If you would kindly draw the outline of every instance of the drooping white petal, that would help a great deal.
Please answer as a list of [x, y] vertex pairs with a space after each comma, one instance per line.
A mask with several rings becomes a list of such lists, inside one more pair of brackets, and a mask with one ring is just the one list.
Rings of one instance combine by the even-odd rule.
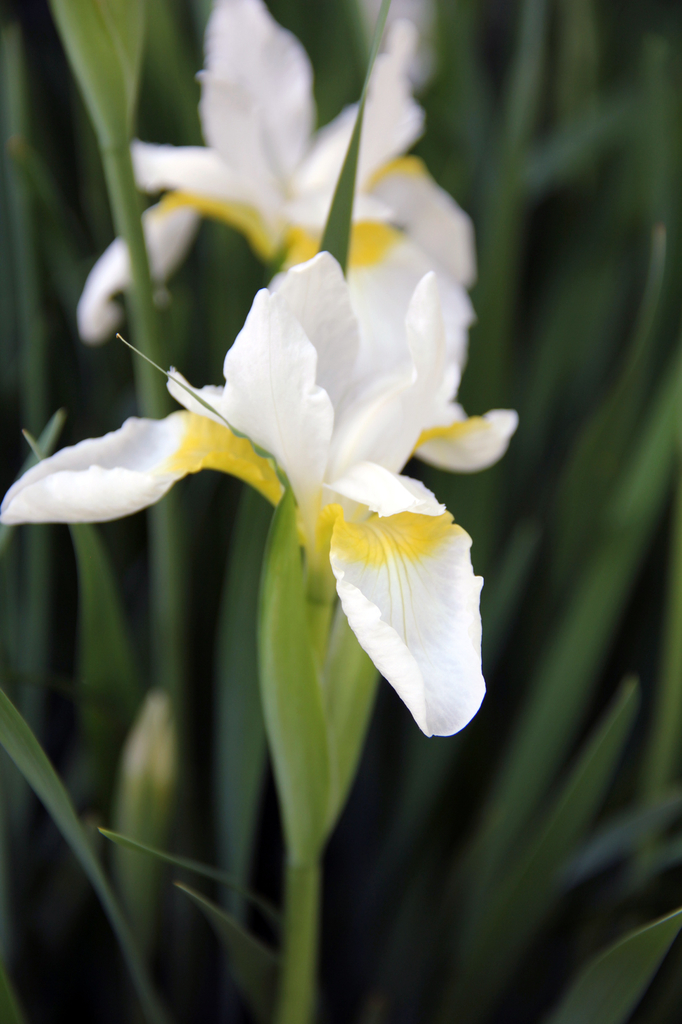
[[405, 321], [409, 304], [416, 287], [425, 274], [432, 270], [436, 273], [445, 333], [448, 365], [456, 369], [451, 375], [456, 387], [466, 356], [469, 326], [475, 318], [468, 293], [406, 236], [394, 231], [395, 242], [384, 249], [377, 260], [351, 263], [347, 275], [352, 304], [360, 324], [360, 352], [357, 374], [373, 378], [409, 358]]
[[427, 463], [446, 470], [463, 473], [477, 472], [493, 465], [503, 456], [518, 425], [518, 414], [513, 410], [492, 410], [481, 417], [475, 416], [468, 418], [460, 406], [452, 405], [456, 417], [449, 426], [437, 427], [426, 431], [415, 452], [418, 457]]
[[[206, 35], [206, 70], [209, 81], [226, 83], [231, 89], [205, 103], [202, 95], [201, 114], [207, 141], [219, 151], [232, 167], [242, 167], [241, 146], [258, 146], [258, 163], [251, 166], [251, 173], [259, 173], [258, 167], [264, 166], [277, 178], [288, 176], [300, 161], [307, 147], [314, 120], [311, 65], [305, 51], [296, 37], [276, 23], [261, 0], [217, 0], [208, 24]], [[254, 136], [249, 136], [246, 118], [250, 118], [255, 130]]]
[[[125, 242], [118, 237], [111, 244], [97, 262], [89, 274], [77, 308], [77, 320], [80, 337], [88, 344], [101, 344], [112, 336], [122, 320], [122, 307], [113, 297], [131, 285], [129, 254]], [[189, 208], [165, 209], [161, 203], [146, 210], [142, 219], [152, 278], [157, 285], [162, 285], [182, 261], [195, 236], [199, 219], [195, 211]]]
[[226, 164], [217, 151], [207, 147], [160, 145], [133, 140], [131, 150], [136, 181], [142, 190], [152, 193], [168, 190], [177, 190], [185, 193], [209, 197], [230, 202], [250, 203], [254, 201], [255, 191], [250, 178], [238, 174]]
[[446, 511], [445, 506], [438, 502], [432, 492], [421, 482], [406, 476], [396, 474], [375, 463], [359, 461], [344, 476], [326, 486], [325, 491], [334, 500], [333, 494], [337, 494], [367, 507], [381, 517], [391, 516], [403, 512], [411, 512], [429, 516], [440, 516]]
[[315, 348], [318, 356], [316, 378], [318, 384], [326, 390], [337, 412], [353, 381], [353, 374], [359, 347], [358, 323], [351, 306], [348, 288], [338, 262], [328, 252], [322, 252], [306, 263], [300, 264], [279, 277], [276, 283], [276, 291], [286, 302]]
[[471, 538], [446, 514], [436, 517], [405, 513], [381, 519], [375, 516], [360, 524], [345, 523], [339, 509], [332, 532], [330, 559], [343, 609], [360, 643], [409, 708], [421, 729], [428, 735], [449, 735], [463, 728], [478, 710], [486, 690], [481, 671], [481, 628], [479, 608], [481, 578], [474, 576], [470, 558]]
[[86, 440], [60, 451], [39, 463], [22, 476], [8, 491], [2, 503], [1, 522], [8, 524], [30, 522], [89, 522], [104, 521], [131, 514], [159, 500], [178, 478], [177, 474], [163, 471], [163, 466], [179, 447], [185, 432], [184, 414], [176, 414], [160, 421], [129, 418], [121, 428], [100, 438]]
[[372, 185], [372, 194], [384, 202], [393, 212], [393, 221], [405, 230], [416, 243], [461, 285], [469, 289], [476, 279], [476, 260], [474, 230], [471, 220], [450, 195], [432, 179], [421, 160], [412, 156], [392, 162]]
[[224, 388], [222, 410], [229, 423], [275, 457], [289, 478], [311, 542], [314, 537], [317, 512], [334, 420], [333, 406], [325, 390], [316, 383], [317, 351], [284, 299], [263, 289], [257, 294], [244, 326], [225, 358], [224, 370], [227, 384]]
[[99, 522], [129, 515], [158, 501], [178, 479], [204, 469], [213, 469], [239, 477], [261, 492], [273, 505], [279, 501], [282, 488], [276, 473], [269, 461], [257, 455], [249, 441], [236, 436], [225, 426], [206, 416], [180, 411], [160, 420], [129, 418], [120, 429], [99, 438], [85, 440], [74, 446], [65, 448], [28, 471], [9, 490], [2, 504], [0, 519], [5, 524], [52, 522]]

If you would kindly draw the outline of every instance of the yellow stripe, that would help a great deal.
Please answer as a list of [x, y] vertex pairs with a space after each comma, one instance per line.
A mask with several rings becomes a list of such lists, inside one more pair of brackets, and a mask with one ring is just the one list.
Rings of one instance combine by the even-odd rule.
[[226, 427], [206, 417], [188, 412], [180, 412], [175, 415], [185, 418], [185, 432], [181, 445], [156, 471], [162, 473], [192, 474], [204, 469], [214, 469], [234, 476], [245, 481], [261, 493], [275, 506], [282, 495], [282, 486], [271, 463], [257, 454], [247, 439], [238, 437]]
[[457, 440], [470, 433], [478, 432], [482, 429], [490, 429], [490, 424], [484, 417], [478, 416], [473, 416], [461, 421], [456, 421], [449, 426], [435, 427], [422, 431], [415, 447], [415, 451], [423, 444], [435, 438], [439, 438], [453, 440]]
[[271, 261], [278, 251], [278, 245], [267, 228], [263, 219], [255, 207], [240, 203], [217, 200], [196, 194], [179, 191], [165, 193], [161, 200], [161, 207], [167, 210], [188, 206], [194, 209], [203, 216], [222, 222], [239, 231], [246, 237], [254, 251], [263, 261]]
[[394, 174], [416, 177], [431, 177], [423, 160], [416, 156], [410, 155], [397, 158], [380, 167], [370, 178], [366, 187], [368, 192], [381, 180]]
[[318, 522], [318, 543], [319, 547], [330, 545], [335, 556], [350, 563], [359, 563], [372, 567], [379, 567], [397, 558], [409, 562], [415, 563], [431, 557], [437, 557], [441, 545], [450, 539], [452, 529], [465, 533], [460, 526], [455, 525], [451, 514], [447, 512], [435, 517], [406, 512], [387, 517], [380, 517], [374, 513], [362, 523], [350, 523], [345, 521], [341, 505], [327, 505], [321, 512]]
[[[399, 230], [382, 222], [361, 221], [354, 224], [352, 228], [348, 263], [350, 268], [354, 269], [378, 265], [394, 245], [401, 241], [403, 235]], [[293, 227], [288, 230], [285, 244], [286, 252], [285, 267], [288, 268], [311, 259], [319, 250], [319, 238], [314, 236], [301, 227]]]

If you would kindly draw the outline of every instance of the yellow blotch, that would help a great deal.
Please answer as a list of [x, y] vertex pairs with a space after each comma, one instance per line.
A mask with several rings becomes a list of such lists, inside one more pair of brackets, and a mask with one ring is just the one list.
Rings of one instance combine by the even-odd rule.
[[[373, 266], [381, 262], [391, 248], [401, 240], [402, 236], [400, 231], [382, 222], [359, 221], [352, 226], [348, 264], [350, 268], [356, 268]], [[319, 240], [301, 227], [291, 227], [287, 233], [285, 266], [288, 268], [311, 259], [319, 250]]]
[[429, 173], [422, 159], [413, 155], [396, 158], [381, 167], [370, 177], [367, 187], [368, 192], [381, 180], [392, 175], [403, 175], [413, 177], [430, 177]]
[[255, 208], [245, 204], [219, 200], [183, 191], [165, 193], [161, 201], [161, 206], [167, 210], [186, 206], [190, 206], [203, 216], [226, 224], [242, 233], [247, 239], [256, 254], [264, 261], [270, 261], [277, 253], [278, 245], [259, 213]]
[[175, 415], [185, 420], [185, 432], [180, 446], [157, 471], [161, 472], [186, 475], [205, 469], [212, 469], [227, 473], [245, 481], [257, 490], [275, 506], [282, 495], [282, 486], [270, 461], [258, 455], [249, 440], [237, 436], [228, 428], [206, 417], [188, 412], [180, 412]]
[[464, 533], [461, 527], [455, 525], [451, 514], [446, 512], [439, 516], [429, 516], [406, 512], [386, 517], [373, 514], [362, 523], [345, 522], [341, 505], [329, 505], [323, 509], [318, 522], [318, 545], [329, 544], [333, 554], [343, 561], [363, 564], [373, 567], [378, 567], [398, 558], [404, 561], [415, 563], [427, 558], [436, 557], [442, 544], [452, 537], [452, 530]]
[[415, 447], [415, 451], [422, 445], [427, 442], [436, 438], [441, 439], [458, 440], [468, 434], [478, 432], [483, 429], [490, 429], [490, 424], [484, 417], [478, 416], [472, 416], [465, 420], [457, 421], [448, 426], [435, 427], [422, 431]]

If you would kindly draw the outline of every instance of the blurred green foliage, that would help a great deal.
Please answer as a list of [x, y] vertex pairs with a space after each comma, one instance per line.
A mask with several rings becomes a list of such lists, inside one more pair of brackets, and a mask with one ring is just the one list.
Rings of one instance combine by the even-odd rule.
[[[648, 991], [647, 987], [679, 926], [677, 917], [644, 927], [682, 904], [679, 783], [682, 727], [681, 299], [682, 7], [665, 0], [438, 0], [436, 74], [422, 95], [428, 130], [415, 150], [475, 220], [480, 276], [472, 295], [477, 314], [460, 398], [470, 414], [501, 404], [518, 408], [521, 424], [506, 459], [484, 475], [455, 477], [413, 466], [473, 537], [473, 566], [483, 574], [483, 650], [489, 695], [474, 722], [456, 738], [426, 740], [388, 686], [381, 688], [357, 782], [327, 854], [319, 1020], [381, 1024], [457, 1020], [499, 1023], [600, 1020], [666, 1024], [682, 1017], [682, 950], [675, 944]], [[40, 434], [57, 408], [69, 411], [60, 444], [103, 433], [135, 410], [132, 354], [122, 346], [84, 347], [75, 333], [75, 304], [90, 266], [114, 236], [97, 140], [43, 0], [0, 4], [0, 419], [3, 493], [31, 454], [19, 430]], [[52, 759], [69, 794], [68, 799], [3, 703], [7, 743], [21, 733], [62, 816], [61, 827], [125, 940], [130, 939], [100, 865], [112, 852], [96, 845], [92, 823], [112, 824], [111, 794], [121, 743], [157, 663], [152, 594], [167, 583], [155, 578], [144, 515], [75, 535], [78, 574], [68, 529], [29, 527], [0, 534], [0, 683]], [[255, 693], [255, 589], [270, 512], [230, 478], [207, 473], [179, 484], [175, 526], [182, 541], [172, 583], [186, 610], [181, 662], [173, 661], [181, 743], [178, 810], [169, 845], [172, 854], [213, 864], [277, 902], [282, 839]], [[108, 926], [76, 860], [7, 757], [0, 759], [0, 954], [29, 1022], [138, 1020]], [[262, 1015], [276, 937], [267, 916], [222, 888], [192, 895], [222, 937], [228, 955], [173, 879], [194, 879], [180, 859], [164, 871], [160, 929], [148, 966], [176, 1021], [246, 1020], [229, 971], [243, 991], [264, 986], [256, 1015]], [[241, 327], [264, 273], [242, 238], [221, 225], [204, 223], [191, 257], [171, 281], [159, 333], [162, 356], [198, 384], [220, 382], [223, 356]], [[209, 0], [148, 0], [136, 132], [147, 141], [198, 144], [197, 85]], [[313, 61], [320, 124], [360, 95], [366, 54], [353, 1], [271, 0], [272, 14], [301, 38]], [[127, 948], [148, 1013], [160, 1014], [144, 964]], [[239, 937], [247, 926], [257, 938], [258, 963]], [[622, 678], [639, 677], [640, 705]], [[615, 983], [620, 1000], [599, 1002]]]

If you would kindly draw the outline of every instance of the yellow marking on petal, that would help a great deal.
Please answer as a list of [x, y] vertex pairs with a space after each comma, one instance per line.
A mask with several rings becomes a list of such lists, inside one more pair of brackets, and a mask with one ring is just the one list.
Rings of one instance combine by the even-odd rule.
[[203, 216], [224, 223], [240, 232], [246, 237], [254, 251], [263, 261], [272, 260], [278, 251], [278, 245], [256, 208], [243, 203], [223, 201], [192, 193], [180, 191], [165, 193], [161, 200], [161, 207], [167, 210], [188, 206], [194, 209]]
[[315, 237], [303, 228], [299, 226], [289, 227], [286, 235], [285, 244], [286, 256], [284, 265], [287, 269], [313, 258], [319, 250], [319, 238]]
[[345, 520], [341, 506], [334, 504], [325, 507], [319, 516], [317, 537], [319, 546], [329, 545], [336, 557], [349, 562], [361, 563], [373, 567], [378, 567], [396, 559], [415, 563], [430, 557], [437, 557], [441, 545], [451, 539], [453, 529], [463, 533], [462, 528], [455, 524], [451, 514], [446, 512], [439, 516], [428, 516], [406, 511], [386, 518], [373, 514], [362, 523], [350, 523]]
[[381, 180], [394, 174], [399, 174], [414, 177], [431, 177], [423, 160], [416, 156], [410, 155], [397, 158], [377, 169], [369, 179], [366, 187], [366, 191], [370, 191]]
[[[360, 221], [352, 226], [348, 263], [350, 268], [354, 268], [374, 266], [382, 261], [390, 249], [402, 239], [402, 232], [382, 222]], [[300, 227], [292, 227], [287, 232], [285, 265], [287, 269], [312, 258], [319, 250], [319, 239]]]
[[478, 416], [473, 416], [461, 421], [456, 421], [448, 426], [439, 426], [427, 429], [421, 432], [414, 450], [416, 451], [421, 445], [435, 438], [443, 438], [451, 440], [457, 440], [470, 433], [474, 433], [482, 429], [490, 429], [490, 424], [484, 417]]
[[352, 229], [349, 254], [349, 268], [356, 268], [374, 266], [380, 263], [386, 255], [403, 237], [401, 232], [387, 224], [380, 222], [361, 221], [355, 224]]
[[180, 473], [184, 475], [198, 472], [204, 469], [214, 469], [234, 476], [245, 481], [257, 490], [275, 506], [282, 495], [282, 486], [270, 461], [258, 455], [248, 440], [237, 436], [228, 428], [204, 416], [188, 412], [180, 412], [175, 415], [184, 417], [185, 431], [180, 447], [156, 471], [162, 473]]

